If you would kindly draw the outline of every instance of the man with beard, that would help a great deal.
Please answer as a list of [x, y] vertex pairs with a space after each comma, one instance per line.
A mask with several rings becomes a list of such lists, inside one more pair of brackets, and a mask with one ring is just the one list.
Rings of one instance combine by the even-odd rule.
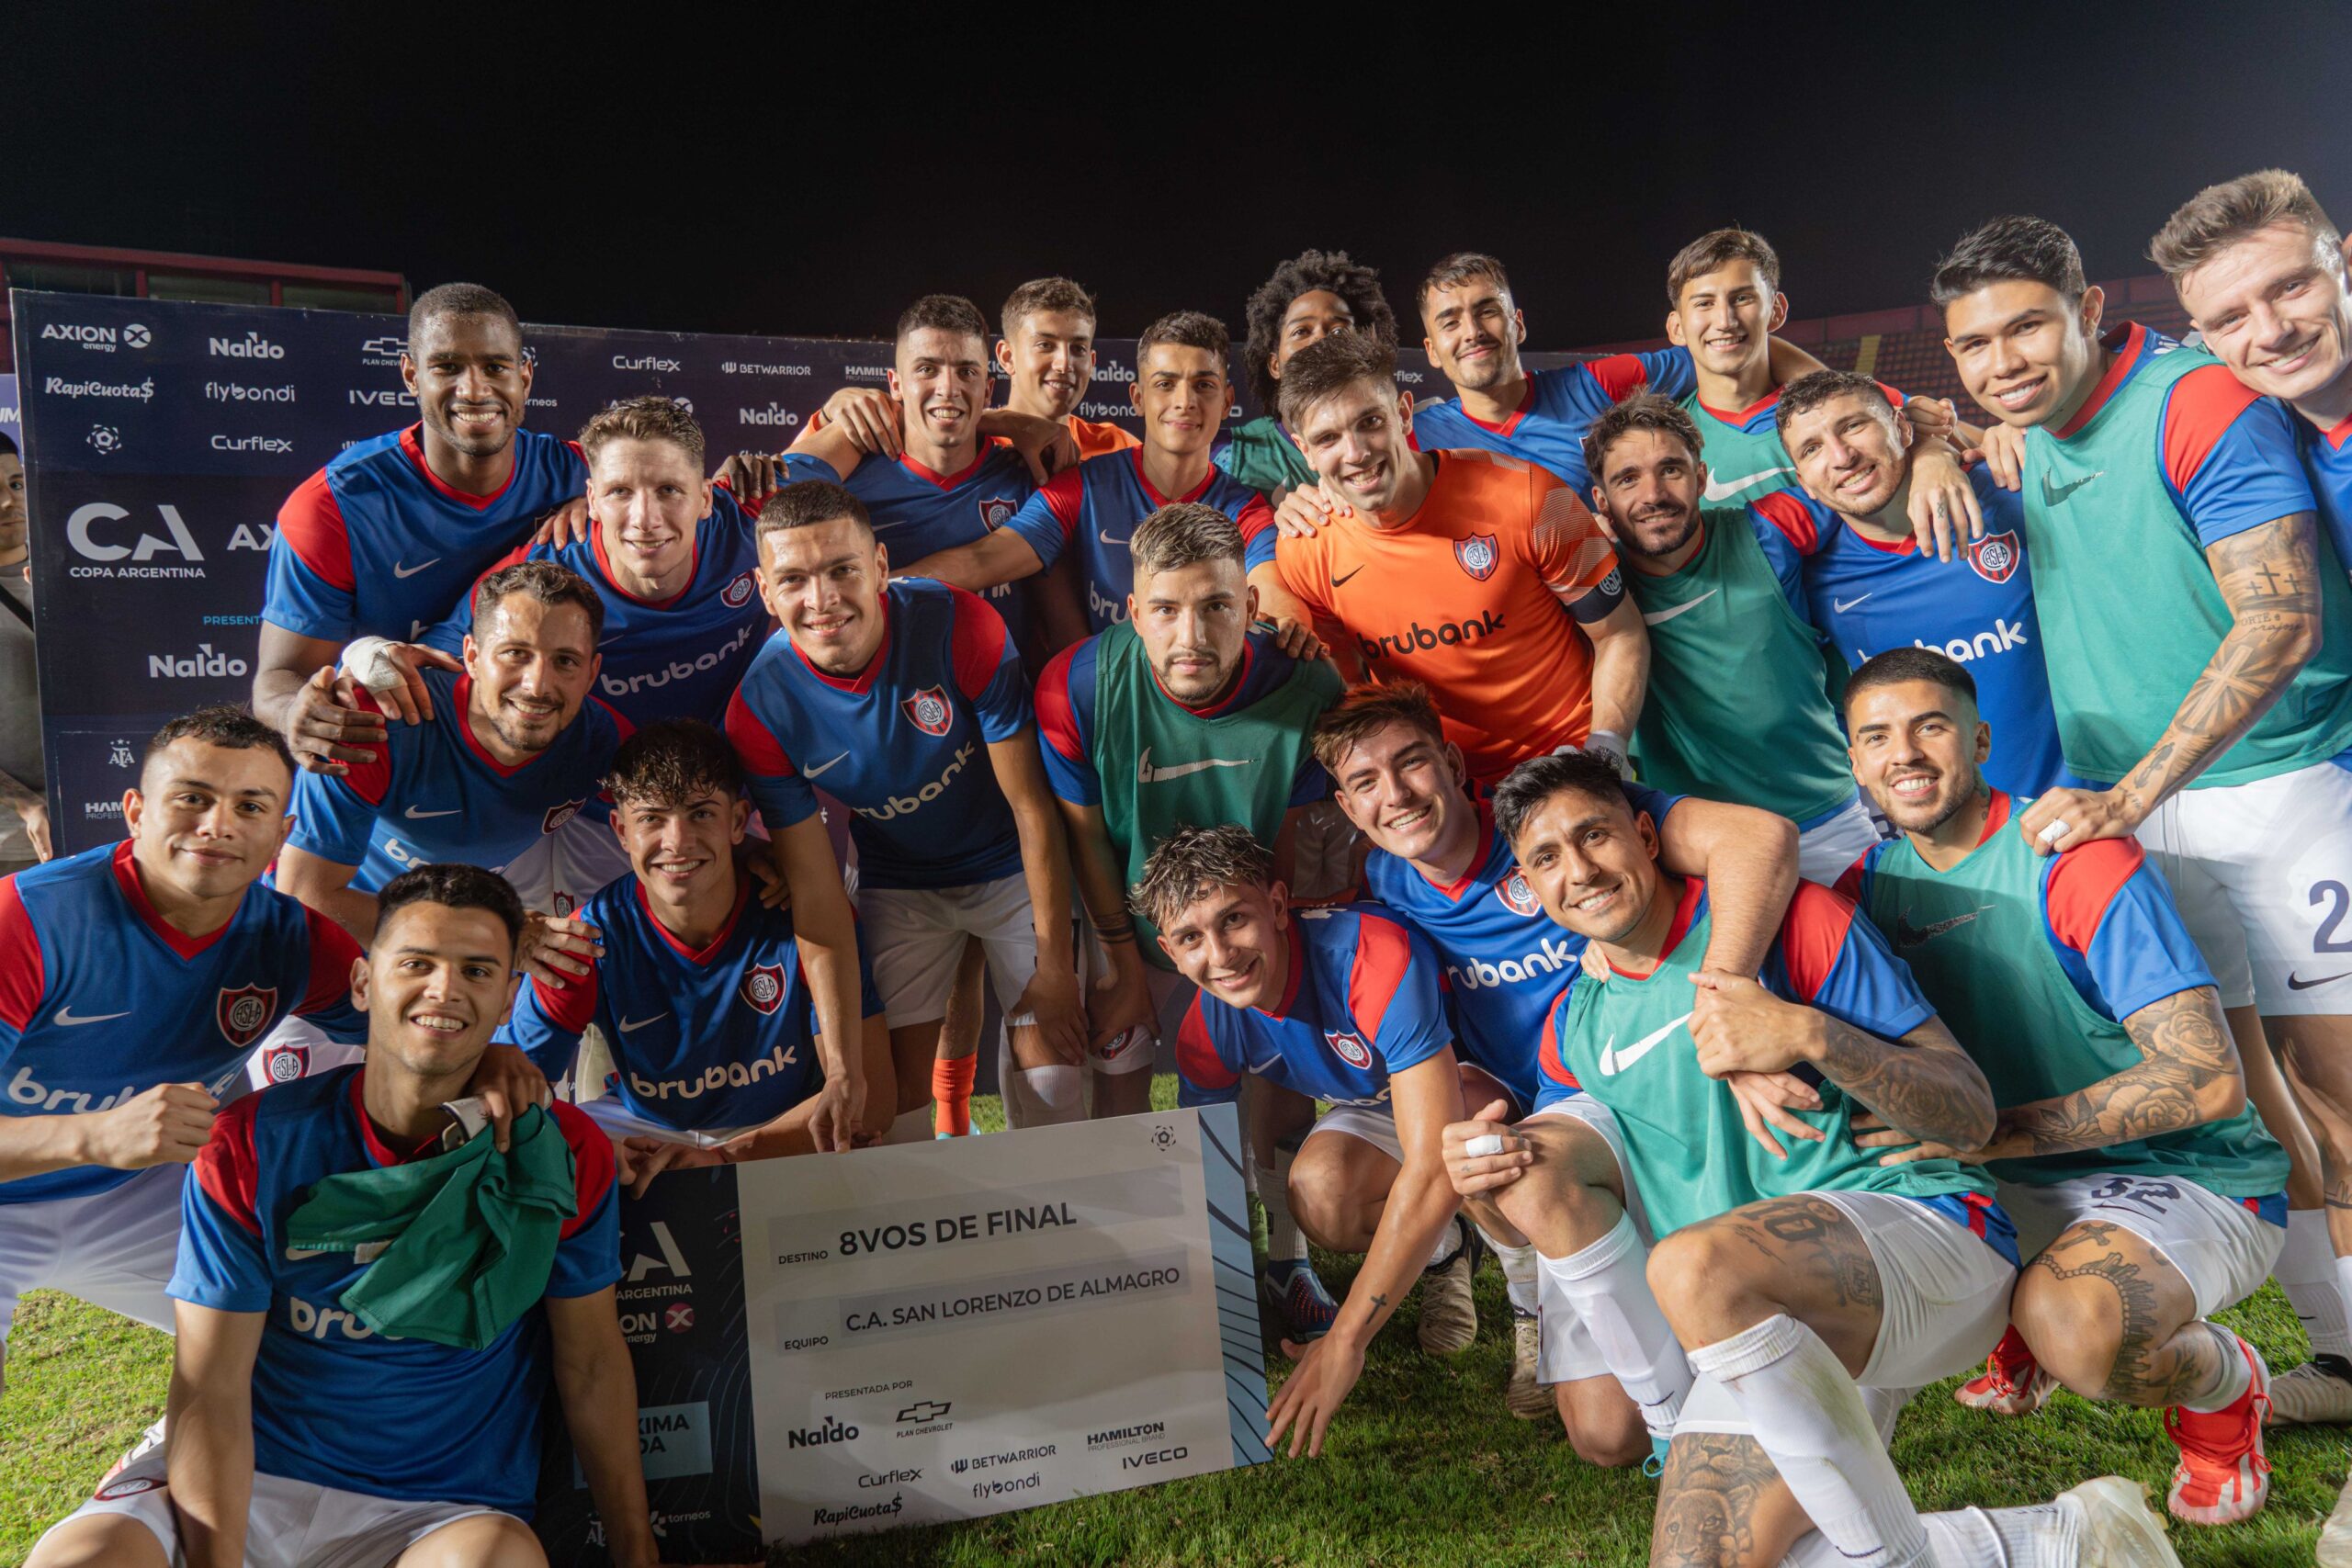
[[1395, 349], [1397, 340], [1396, 321], [1374, 268], [1353, 262], [1345, 251], [1309, 250], [1283, 263], [1250, 295], [1245, 309], [1245, 369], [1258, 407], [1270, 411], [1235, 429], [1216, 459], [1219, 468], [1278, 505], [1288, 492], [1314, 482], [1314, 474], [1278, 414], [1280, 378], [1293, 355], [1336, 332], [1353, 330]]
[[1594, 502], [1627, 567], [1626, 584], [1648, 630], [1651, 652], [1648, 698], [1633, 739], [1641, 776], [1658, 788], [1752, 805], [1790, 818], [1800, 829], [1799, 870], [1806, 879], [1827, 884], [1878, 838], [1849, 773], [1826, 692], [1816, 633], [1804, 612], [1797, 556], [1786, 529], [1813, 526], [1804, 501], [1779, 491], [1749, 506], [1702, 511], [1706, 471], [1695, 425], [1681, 407], [1656, 393], [1636, 393], [1595, 420], [1585, 440]]

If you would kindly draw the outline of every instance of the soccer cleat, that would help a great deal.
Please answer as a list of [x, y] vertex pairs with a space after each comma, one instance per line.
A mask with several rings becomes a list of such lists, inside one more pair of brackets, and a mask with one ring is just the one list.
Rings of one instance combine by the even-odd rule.
[[2317, 1544], [2316, 1562], [2318, 1568], [2352, 1568], [2352, 1482], [2348, 1482], [2329, 1517], [2323, 1526]]
[[1513, 1307], [1513, 1359], [1506, 1393], [1506, 1404], [1511, 1416], [1534, 1422], [1552, 1415], [1555, 1407], [1552, 1388], [1539, 1381], [1540, 1328], [1538, 1315]]
[[1321, 1337], [1334, 1325], [1339, 1308], [1306, 1259], [1270, 1260], [1259, 1270], [1260, 1298], [1274, 1315], [1283, 1337], [1301, 1345]]
[[1483, 1245], [1476, 1229], [1458, 1215], [1453, 1222], [1459, 1243], [1453, 1256], [1442, 1264], [1424, 1269], [1421, 1281], [1418, 1342], [1423, 1352], [1434, 1356], [1453, 1356], [1466, 1350], [1474, 1344], [1478, 1327], [1472, 1285]]
[[2279, 1374], [2272, 1381], [2267, 1426], [2352, 1424], [2352, 1380], [2336, 1369], [2343, 1364], [2335, 1358], [2316, 1358]]
[[2163, 1520], [2149, 1505], [2144, 1487], [2138, 1483], [2109, 1474], [2078, 1485], [2060, 1495], [2061, 1505], [2071, 1498], [2084, 1513], [2084, 1527], [2078, 1561], [2086, 1568], [2179, 1568], [2179, 1561], [2166, 1537]]
[[2263, 1444], [2263, 1414], [2268, 1404], [2269, 1377], [2257, 1351], [2240, 1339], [2251, 1371], [2247, 1391], [2223, 1410], [2203, 1414], [2175, 1405], [2165, 1409], [2165, 1427], [2182, 1452], [2166, 1499], [2172, 1516], [2190, 1523], [2216, 1525], [2238, 1522], [2259, 1511], [2267, 1496], [2269, 1465]]
[[1962, 1405], [2009, 1417], [2033, 1414], [2044, 1405], [2057, 1386], [2055, 1379], [2042, 1370], [2014, 1326], [2010, 1326], [1988, 1356], [1985, 1371], [1955, 1390], [1954, 1398]]
[[1653, 1433], [1650, 1439], [1652, 1451], [1650, 1457], [1643, 1461], [1640, 1472], [1646, 1479], [1657, 1480], [1662, 1476], [1670, 1450], [1671, 1438], [1658, 1437]]

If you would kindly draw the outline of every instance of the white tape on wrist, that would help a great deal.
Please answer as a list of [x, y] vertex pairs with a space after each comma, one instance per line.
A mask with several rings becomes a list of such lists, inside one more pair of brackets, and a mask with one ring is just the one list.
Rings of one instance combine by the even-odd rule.
[[400, 666], [389, 654], [394, 640], [376, 636], [368, 636], [356, 639], [345, 647], [341, 657], [341, 667], [345, 673], [370, 691], [382, 692], [402, 684], [404, 678]]
[[1465, 1155], [1471, 1157], [1481, 1157], [1499, 1155], [1505, 1151], [1502, 1138], [1498, 1134], [1489, 1134], [1472, 1137], [1465, 1145]]

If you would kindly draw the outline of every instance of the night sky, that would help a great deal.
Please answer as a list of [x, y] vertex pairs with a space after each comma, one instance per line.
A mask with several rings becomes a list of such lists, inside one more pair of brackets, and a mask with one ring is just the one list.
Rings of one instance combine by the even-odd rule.
[[1451, 248], [1489, 249], [1508, 262], [1537, 348], [1657, 335], [1667, 258], [1689, 237], [1728, 221], [1758, 227], [1780, 248], [1797, 317], [1917, 303], [1935, 254], [1982, 216], [2026, 209], [2068, 226], [2095, 277], [2144, 274], [2147, 236], [2197, 186], [2272, 163], [2301, 171], [2341, 222], [2352, 220], [2352, 7], [2337, 5], [1950, 7], [1660, 6], [1675, 26], [1611, 31], [1559, 6], [1532, 33], [1487, 7], [1413, 6], [1394, 30], [1366, 34], [1368, 10], [1328, 6], [1293, 29], [1207, 9], [992, 7], [984, 28], [962, 12], [853, 3], [865, 36], [832, 22], [729, 30], [667, 6], [588, 27], [589, 8], [337, 6], [14, 13], [0, 65], [8, 141], [0, 164], [0, 234], [403, 271], [416, 288], [459, 276], [499, 287], [530, 320], [641, 328], [876, 337], [920, 291], [967, 292], [989, 310], [1023, 277], [1064, 271], [1097, 290], [1106, 335], [1130, 335], [1162, 310], [1204, 307], [1240, 332], [1242, 299], [1275, 260], [1307, 245], [1343, 246], [1382, 268], [1401, 315], [1421, 268]]

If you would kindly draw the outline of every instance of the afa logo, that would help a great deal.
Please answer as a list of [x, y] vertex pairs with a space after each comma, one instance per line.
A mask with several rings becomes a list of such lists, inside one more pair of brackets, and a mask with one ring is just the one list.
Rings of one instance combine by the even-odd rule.
[[1370, 1068], [1372, 1061], [1371, 1052], [1359, 1034], [1350, 1032], [1326, 1031], [1326, 1041], [1337, 1055], [1351, 1066], [1359, 1069]]
[[1989, 582], [2005, 583], [2015, 572], [2021, 558], [2017, 534], [2011, 531], [1996, 535], [1990, 535], [1970, 544], [1967, 552], [1970, 564], [1978, 574]]
[[545, 813], [542, 829], [543, 834], [554, 834], [580, 812], [586, 803], [584, 799], [565, 802], [550, 807]]
[[1489, 534], [1474, 536], [1455, 541], [1453, 547], [1458, 562], [1468, 576], [1474, 580], [1482, 581], [1491, 577], [1499, 562], [1499, 554], [1496, 536]]
[[1541, 911], [1541, 905], [1520, 867], [1515, 864], [1496, 888], [1496, 896], [1508, 908], [1521, 917], [1533, 917]]
[[276, 987], [246, 986], [233, 988], [223, 987], [217, 998], [216, 1015], [221, 1032], [232, 1046], [246, 1047], [258, 1039], [275, 1014], [278, 992]]
[[1016, 502], [1009, 498], [989, 498], [979, 502], [979, 513], [984, 525], [991, 531], [1001, 528], [1012, 520], [1017, 509]]
[[763, 1015], [772, 1015], [778, 1010], [785, 994], [785, 972], [780, 964], [760, 964], [747, 968], [739, 989], [742, 999]]
[[266, 1054], [264, 1065], [265, 1075], [271, 1083], [285, 1083], [298, 1080], [307, 1076], [310, 1064], [310, 1046], [302, 1043], [273, 1045]]
[[935, 685], [918, 692], [902, 701], [900, 705], [910, 721], [924, 732], [935, 737], [944, 735], [953, 724], [953, 712], [942, 687]]
[[756, 592], [756, 580], [753, 572], [744, 571], [732, 580], [722, 589], [720, 596], [723, 604], [729, 608], [740, 608], [750, 602]]

